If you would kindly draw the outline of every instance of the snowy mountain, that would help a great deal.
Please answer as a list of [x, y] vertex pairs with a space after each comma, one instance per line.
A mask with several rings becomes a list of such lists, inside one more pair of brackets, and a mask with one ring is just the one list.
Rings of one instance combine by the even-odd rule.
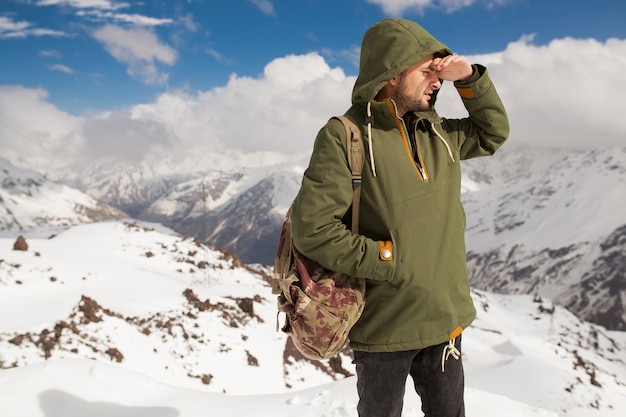
[[[626, 212], [622, 204], [626, 191], [626, 147], [567, 152], [527, 147], [515, 141], [507, 144], [493, 157], [464, 161], [463, 198], [467, 214], [468, 265], [472, 283], [477, 288], [503, 293], [535, 294], [549, 298], [585, 319], [613, 329], [626, 330], [626, 246], [625, 242]], [[186, 160], [160, 160], [152, 165], [144, 164], [132, 168], [100, 167], [73, 180], [76, 186], [104, 201], [130, 213], [136, 218], [161, 223], [181, 233], [229, 250], [247, 263], [272, 264], [275, 244], [283, 214], [296, 193], [308, 158], [304, 156], [290, 158], [276, 154], [219, 156], [214, 152]]]
[[235, 154], [224, 149], [219, 152], [208, 152], [202, 155], [191, 155], [184, 159], [161, 159], [132, 166], [117, 164], [91, 167], [71, 173], [57, 174], [58, 179], [84, 191], [98, 199], [129, 213], [132, 217], [141, 220], [161, 223], [183, 234], [198, 238], [211, 245], [222, 247], [234, 253], [246, 263], [272, 263], [275, 254], [273, 249], [283, 217], [300, 184], [301, 177], [308, 160], [308, 155], [290, 156], [273, 153]]
[[[507, 144], [493, 157], [464, 161], [463, 198], [468, 217], [467, 230], [468, 265], [472, 283], [477, 288], [502, 293], [532, 294], [549, 298], [583, 318], [611, 329], [626, 330], [626, 231], [626, 212], [622, 206], [625, 193], [626, 148], [610, 148], [566, 153], [528, 147], [512, 142]], [[140, 220], [162, 223], [180, 233], [228, 250], [247, 263], [272, 264], [274, 256], [275, 244], [282, 217], [298, 189], [309, 156], [290, 157], [276, 154], [235, 154], [222, 150], [180, 159], [162, 159], [133, 166], [115, 164], [90, 167], [86, 170], [56, 175], [66, 182]], [[0, 219], [5, 224], [20, 224], [23, 228], [48, 222], [75, 223], [67, 220], [68, 214], [56, 213], [56, 206], [34, 199], [28, 206], [24, 199], [19, 211], [11, 205]], [[38, 215], [25, 207], [34, 207], [49, 213]], [[30, 174], [31, 184], [43, 179]], [[3, 193], [12, 192], [10, 187], [3, 186]]]
[[50, 228], [71, 224], [77, 224], [116, 218], [129, 217], [125, 213], [99, 201], [83, 192], [65, 185], [48, 180], [41, 175], [32, 171], [21, 169], [14, 166], [5, 159], [0, 158], [0, 233], [24, 232], [43, 226]]
[[200, 216], [188, 216], [172, 221], [164, 213], [154, 216], [142, 217], [150, 220], [163, 222], [183, 234], [199, 237], [203, 240], [224, 248], [234, 253], [246, 262], [272, 264], [275, 256], [278, 233], [286, 212], [300, 185], [301, 172], [296, 171], [290, 166], [285, 167], [275, 167], [277, 171], [260, 174], [256, 172], [245, 172], [234, 182], [230, 184], [233, 188], [239, 188], [242, 184], [252, 178], [258, 181], [249, 187], [242, 187], [222, 204]]
[[555, 303], [564, 306], [585, 320], [597, 323], [614, 330], [626, 330], [626, 211], [624, 204], [626, 193], [626, 147], [601, 149], [560, 155], [558, 160], [541, 169], [534, 169], [525, 163], [515, 167], [515, 174], [506, 176], [502, 181], [482, 190], [465, 192], [463, 198], [468, 218], [467, 232], [468, 264], [472, 285], [481, 289], [509, 294], [534, 294], [552, 299]]
[[[356, 389], [348, 351], [331, 361], [310, 362], [296, 355], [284, 335], [276, 331], [276, 299], [271, 293], [266, 267], [243, 265], [225, 251], [214, 249], [159, 225], [121, 220], [72, 226], [50, 239], [28, 238], [28, 251], [12, 251], [13, 238], [0, 238], [0, 408], [7, 417], [61, 415], [65, 417], [86, 415], [185, 416], [216, 415], [220, 417], [254, 415], [356, 416]], [[463, 335], [463, 359], [466, 369], [468, 416], [619, 416], [626, 407], [626, 332], [609, 332], [602, 327], [587, 323], [548, 300], [526, 295], [498, 295], [476, 290], [473, 295], [479, 318]], [[421, 416], [417, 396], [408, 388], [405, 411]]]

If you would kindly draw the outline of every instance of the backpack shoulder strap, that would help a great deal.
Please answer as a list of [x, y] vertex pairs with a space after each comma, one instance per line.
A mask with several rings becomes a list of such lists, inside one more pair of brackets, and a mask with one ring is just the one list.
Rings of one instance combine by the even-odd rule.
[[283, 293], [283, 283], [288, 274], [292, 264], [292, 234], [291, 230], [293, 203], [292, 203], [287, 212], [283, 221], [280, 231], [273, 268], [272, 279], [272, 294], [279, 294]]
[[361, 189], [362, 177], [362, 169], [364, 164], [365, 156], [361, 131], [359, 127], [351, 117], [346, 115], [334, 116], [342, 122], [346, 131], [347, 145], [347, 153], [349, 165], [352, 175], [353, 198], [352, 205], [352, 232], [357, 234], [359, 230], [359, 210]]

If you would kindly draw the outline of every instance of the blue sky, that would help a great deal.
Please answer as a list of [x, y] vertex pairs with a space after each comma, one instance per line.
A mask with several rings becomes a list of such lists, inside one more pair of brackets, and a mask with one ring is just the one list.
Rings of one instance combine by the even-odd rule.
[[[619, 0], [578, 1], [574, 0], [411, 1], [319, 0], [185, 0], [151, 1], [81, 0], [3, 0], [0, 9], [0, 54], [3, 58], [0, 83], [44, 88], [50, 93], [49, 100], [74, 115], [90, 109], [103, 109], [141, 103], [153, 99], [158, 93], [174, 88], [205, 90], [225, 84], [231, 74], [256, 77], [272, 59], [292, 54], [303, 54], [318, 51], [331, 66], [341, 66], [347, 74], [356, 74], [356, 61], [362, 34], [374, 22], [386, 16], [398, 15], [418, 21], [460, 54], [480, 54], [503, 50], [507, 44], [529, 34], [535, 34], [534, 42], [541, 45], [562, 37], [605, 39], [626, 36], [626, 2]], [[135, 47], [123, 50], [125, 42]]]
[[[624, 145], [626, 134], [626, 100], [622, 92], [626, 67], [626, 0], [611, 0], [165, 0], [159, 1], [85, 0], [1, 0], [0, 9], [0, 156], [25, 167], [65, 168], [79, 161], [127, 158], [135, 161], [153, 154], [205, 149], [209, 144], [252, 152], [277, 151], [290, 153], [310, 151], [313, 137], [329, 116], [346, 111], [356, 75], [360, 43], [365, 29], [384, 17], [397, 16], [415, 20], [455, 51], [487, 66], [508, 111], [512, 126], [512, 138], [522, 143], [556, 148]], [[450, 118], [464, 115], [457, 96], [444, 88], [438, 102], [439, 113]], [[255, 136], [241, 129], [243, 119], [256, 128]]]

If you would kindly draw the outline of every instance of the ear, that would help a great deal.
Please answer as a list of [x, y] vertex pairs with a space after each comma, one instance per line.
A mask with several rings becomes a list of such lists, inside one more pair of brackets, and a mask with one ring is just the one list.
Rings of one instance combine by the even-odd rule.
[[399, 79], [399, 75], [397, 75], [390, 80], [389, 80], [388, 84], [395, 87], [396, 86], [397, 86]]

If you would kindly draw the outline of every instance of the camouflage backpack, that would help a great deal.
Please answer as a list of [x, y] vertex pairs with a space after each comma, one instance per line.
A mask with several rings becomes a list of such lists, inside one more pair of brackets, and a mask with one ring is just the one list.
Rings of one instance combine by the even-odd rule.
[[[291, 224], [292, 208], [290, 207], [286, 215], [279, 238], [273, 272], [272, 293], [278, 295], [278, 311], [286, 314], [285, 323], [281, 330], [289, 335], [297, 349], [306, 357], [313, 360], [328, 359], [336, 355], [346, 344], [349, 331], [359, 318], [364, 308], [365, 282], [363, 278], [355, 278], [342, 273], [327, 270], [313, 260], [307, 258], [298, 252], [292, 243]], [[352, 173], [353, 194], [352, 211], [352, 233], [358, 233], [358, 224], [361, 178], [361, 172], [365, 157], [360, 129], [348, 116], [335, 116], [344, 123], [347, 139], [348, 159]]]

